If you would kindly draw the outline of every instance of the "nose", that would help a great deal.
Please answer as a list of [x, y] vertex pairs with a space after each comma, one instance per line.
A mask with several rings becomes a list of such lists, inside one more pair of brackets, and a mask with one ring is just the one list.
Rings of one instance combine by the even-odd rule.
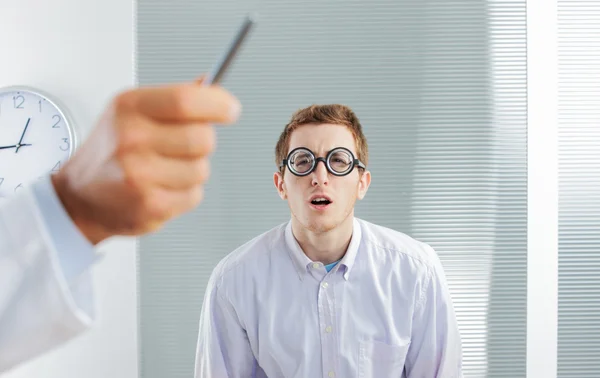
[[[322, 160], [317, 160], [315, 169], [312, 173], [312, 186], [324, 186], [328, 185], [329, 176], [326, 165], [326, 162]], [[318, 163], [323, 163], [322, 165]]]

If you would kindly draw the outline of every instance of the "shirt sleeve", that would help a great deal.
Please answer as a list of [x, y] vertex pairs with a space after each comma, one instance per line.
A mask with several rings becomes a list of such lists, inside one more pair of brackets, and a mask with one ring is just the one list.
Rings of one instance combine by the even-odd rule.
[[406, 366], [407, 378], [463, 378], [462, 365], [462, 343], [453, 305], [441, 263], [438, 258], [428, 271], [422, 287], [422, 296], [415, 309], [411, 344], [407, 355]]
[[196, 357], [195, 378], [218, 378], [222, 377], [235, 378], [243, 378], [256, 377], [257, 364], [251, 349], [246, 332], [241, 325], [235, 310], [230, 301], [228, 301], [215, 285], [209, 283], [205, 296], [200, 318], [199, 333]]
[[59, 199], [49, 176], [48, 175], [32, 184], [32, 190], [35, 198], [38, 204], [42, 219], [48, 231], [53, 242], [59, 263], [67, 282], [71, 282], [92, 265], [98, 258], [94, 246], [80, 231], [69, 216]]
[[[27, 186], [0, 205], [0, 372], [5, 372], [58, 346], [77, 336], [89, 328], [95, 319], [95, 303], [90, 269], [85, 269], [85, 264], [73, 265], [68, 264], [79, 259], [78, 254], [86, 252], [69, 231], [48, 226], [53, 224], [54, 216], [67, 216], [51, 205], [52, 193], [48, 182], [36, 183], [35, 190], [46, 205], [45, 216], [40, 213], [40, 204], [32, 186]], [[61, 248], [63, 262], [59, 261], [57, 247]], [[63, 266], [70, 272], [70, 280], [65, 276]]]

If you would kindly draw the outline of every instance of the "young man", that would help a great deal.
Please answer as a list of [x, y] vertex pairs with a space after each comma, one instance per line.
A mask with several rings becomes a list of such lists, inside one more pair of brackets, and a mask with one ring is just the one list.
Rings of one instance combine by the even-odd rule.
[[461, 342], [454, 311], [441, 263], [432, 248], [401, 233], [354, 217], [354, 203], [365, 196], [371, 181], [371, 173], [367, 170], [368, 150], [361, 124], [351, 109], [341, 105], [310, 106], [296, 112], [282, 133], [276, 147], [276, 159], [279, 169], [274, 175], [274, 183], [281, 198], [287, 201], [291, 212], [291, 220], [262, 234], [238, 248], [220, 262], [209, 280], [201, 314], [195, 378], [218, 378], [265, 377], [274, 378], [359, 377], [462, 378]]

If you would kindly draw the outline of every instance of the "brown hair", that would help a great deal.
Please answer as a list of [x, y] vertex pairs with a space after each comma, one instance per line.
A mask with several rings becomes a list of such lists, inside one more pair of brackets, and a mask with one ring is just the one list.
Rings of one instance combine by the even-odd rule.
[[301, 126], [309, 124], [321, 124], [325, 123], [330, 124], [344, 125], [351, 131], [354, 137], [358, 159], [367, 166], [368, 162], [368, 145], [358, 118], [350, 108], [344, 105], [336, 104], [327, 104], [325, 105], [312, 105], [302, 109], [297, 110], [292, 116], [290, 121], [285, 127], [280, 136], [275, 148], [275, 159], [278, 167], [287, 156], [292, 132]]

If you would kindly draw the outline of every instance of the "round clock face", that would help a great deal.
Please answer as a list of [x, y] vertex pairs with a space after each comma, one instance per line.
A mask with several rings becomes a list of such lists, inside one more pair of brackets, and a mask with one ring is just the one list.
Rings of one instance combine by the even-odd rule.
[[9, 88], [0, 88], [0, 202], [45, 175], [54, 171], [58, 171], [71, 155], [76, 143], [74, 131], [70, 120], [63, 109], [58, 106], [51, 98], [37, 90], [23, 87], [11, 87]]

